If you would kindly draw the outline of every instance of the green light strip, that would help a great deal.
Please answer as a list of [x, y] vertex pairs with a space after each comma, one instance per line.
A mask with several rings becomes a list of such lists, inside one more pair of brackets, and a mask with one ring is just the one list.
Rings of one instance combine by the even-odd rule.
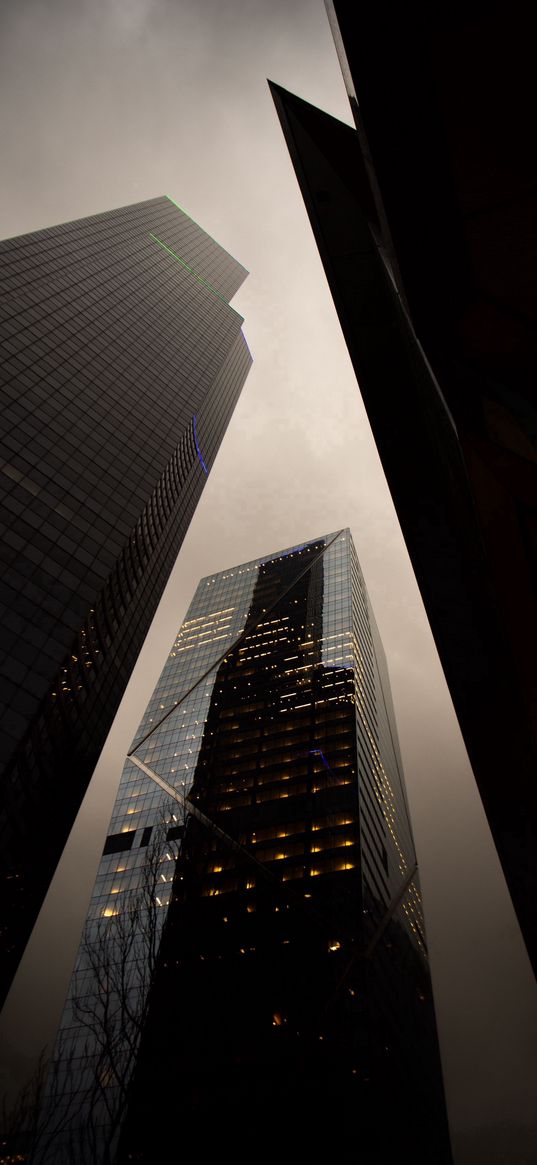
[[248, 274], [247, 269], [236, 259], [212, 236], [195, 220], [186, 211], [173, 197], [167, 194], [163, 196], [172, 203], [186, 218], [200, 229], [206, 237], [210, 239], [217, 246], [219, 250], [224, 252], [237, 266]]
[[180, 263], [182, 267], [194, 276], [198, 282], [208, 289], [211, 293], [217, 297], [229, 307], [229, 302], [224, 296], [215, 289], [204, 279], [197, 274], [192, 268], [161, 240], [150, 232], [149, 237]]
[[[165, 197], [177, 207], [181, 212], [183, 214], [187, 217], [193, 222], [195, 221], [191, 217], [177, 201], [170, 196], [166, 194]], [[200, 225], [196, 223], [195, 225]]]
[[[214, 237], [209, 234], [197, 221], [193, 219], [183, 207], [173, 198], [169, 195], [167, 193], [164, 197], [170, 201], [185, 217], [202, 231], [204, 235], [206, 235], [220, 250], [224, 250]], [[227, 254], [229, 252], [224, 252]], [[238, 260], [233, 260], [236, 262]]]

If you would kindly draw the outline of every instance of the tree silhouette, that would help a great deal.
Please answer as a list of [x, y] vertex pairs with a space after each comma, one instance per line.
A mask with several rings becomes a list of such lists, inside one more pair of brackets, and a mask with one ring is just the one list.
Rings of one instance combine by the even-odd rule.
[[50, 1061], [42, 1053], [35, 1071], [14, 1102], [0, 1101], [0, 1159], [8, 1164], [25, 1161], [35, 1165], [112, 1165], [128, 1100], [129, 1084], [146, 1018], [164, 919], [167, 888], [171, 884], [189, 808], [175, 803], [163, 806], [140, 865], [134, 869], [135, 882], [117, 898], [117, 906], [86, 922], [64, 1015]]

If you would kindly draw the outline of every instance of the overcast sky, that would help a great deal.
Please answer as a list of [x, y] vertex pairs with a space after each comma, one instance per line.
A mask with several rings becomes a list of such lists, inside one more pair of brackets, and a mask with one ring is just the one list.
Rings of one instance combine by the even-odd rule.
[[[349, 123], [350, 114], [322, 0], [4, 0], [0, 36], [3, 182], [0, 237], [15, 235], [168, 192], [251, 272], [235, 302], [255, 361], [118, 717], [11, 999], [6, 1022], [22, 1064], [46, 1041], [66, 986], [51, 950], [63, 949], [68, 974], [125, 753], [200, 576], [342, 527], [351, 527], [387, 654], [420, 866], [449, 1109], [458, 1165], [531, 1165], [537, 1152], [537, 1004], [534, 983], [499, 868], [307, 218], [266, 83], [267, 76]], [[42, 967], [46, 1012], [36, 992], [35, 963]]]

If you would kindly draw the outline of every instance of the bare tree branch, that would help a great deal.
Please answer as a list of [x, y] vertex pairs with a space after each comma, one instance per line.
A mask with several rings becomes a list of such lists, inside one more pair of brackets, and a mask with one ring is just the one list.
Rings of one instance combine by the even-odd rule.
[[51, 1062], [47, 1065], [42, 1056], [35, 1074], [10, 1110], [1, 1111], [4, 1155], [18, 1152], [34, 1165], [112, 1165], [129, 1097], [129, 1085], [147, 1015], [165, 913], [167, 883], [172, 883], [179, 845], [169, 839], [170, 827], [178, 824], [178, 808], [186, 826], [187, 806], [181, 811], [176, 804], [163, 807], [133, 884], [117, 897], [116, 913], [88, 919], [82, 939], [66, 1009]]

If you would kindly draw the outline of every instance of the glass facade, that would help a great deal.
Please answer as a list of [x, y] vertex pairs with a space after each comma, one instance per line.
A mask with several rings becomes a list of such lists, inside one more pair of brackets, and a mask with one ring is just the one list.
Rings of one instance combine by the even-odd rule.
[[0, 719], [2, 898], [2, 995], [11, 980], [237, 400], [251, 362], [238, 315], [228, 302], [247, 272], [166, 196], [0, 243], [0, 504], [2, 575], [0, 586]]
[[[98, 1116], [99, 1136], [113, 1144], [118, 1160], [149, 1162], [177, 1151], [178, 1128], [203, 1129], [204, 1152], [237, 1152], [237, 1144], [287, 1160], [301, 1153], [331, 1161], [360, 1161], [450, 1162], [450, 1155], [416, 861], [385, 660], [350, 533], [346, 529], [201, 580], [126, 761], [57, 1046], [65, 1111], [77, 1110], [75, 1123]], [[122, 1048], [102, 1058], [110, 1018], [124, 1034]], [[125, 941], [125, 919], [138, 918], [139, 944], [134, 960]], [[108, 968], [107, 1015], [97, 988], [104, 959]], [[140, 950], [155, 950], [149, 978], [140, 972]], [[115, 961], [131, 967], [121, 986], [109, 969]], [[126, 1020], [125, 998], [137, 1000]]]

